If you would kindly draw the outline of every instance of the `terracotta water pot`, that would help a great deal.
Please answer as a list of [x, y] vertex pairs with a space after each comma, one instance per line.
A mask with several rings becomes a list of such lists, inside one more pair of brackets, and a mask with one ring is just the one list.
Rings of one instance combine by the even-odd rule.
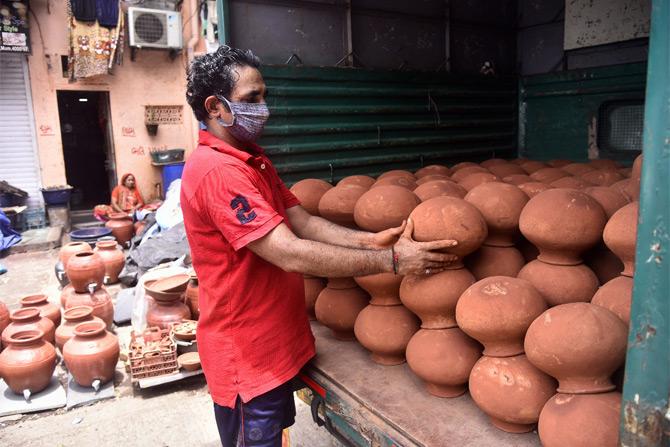
[[322, 196], [318, 207], [319, 215], [335, 223], [348, 227], [355, 227], [354, 214], [354, 208], [358, 200], [368, 189], [362, 186], [350, 184], [348, 185], [338, 186], [328, 190]]
[[328, 286], [321, 291], [316, 299], [315, 310], [316, 319], [322, 324], [331, 330], [335, 338], [344, 341], [348, 341], [355, 340], [354, 331], [355, 322], [360, 312], [368, 305], [369, 297], [364, 290], [363, 290], [354, 283], [353, 287], [345, 288], [332, 288], [329, 281]]
[[606, 169], [615, 170], [621, 167], [616, 161], [608, 159], [591, 159], [588, 164], [596, 169]]
[[412, 337], [407, 346], [406, 354], [409, 367], [424, 383], [429, 393], [439, 397], [450, 398], [459, 396], [465, 393], [470, 372], [481, 355], [481, 345], [457, 328], [443, 329], [421, 329]]
[[64, 269], [67, 265], [68, 260], [71, 256], [77, 253], [86, 252], [91, 252], [92, 250], [91, 246], [86, 242], [71, 242], [62, 246], [59, 252], [59, 260], [63, 265]]
[[532, 198], [544, 191], [549, 190], [554, 188], [544, 183], [536, 182], [530, 182], [524, 183], [517, 185], [529, 198]]
[[619, 258], [613, 253], [602, 243], [601, 243], [584, 254], [584, 261], [587, 266], [593, 270], [599, 280], [599, 284], [603, 285], [604, 284], [620, 275], [624, 268], [623, 264]]
[[354, 330], [356, 338], [362, 346], [371, 351], [371, 357], [374, 362], [384, 365], [394, 365], [403, 363], [405, 359], [405, 350], [410, 339], [419, 328], [419, 319], [402, 305], [386, 306], [368, 305], [359, 313], [355, 323]]
[[478, 165], [473, 166], [467, 166], [457, 170], [457, 171], [453, 172], [453, 167], [452, 170], [452, 174], [450, 178], [454, 181], [458, 183], [467, 177], [473, 174], [478, 173], [483, 173], [492, 174], [488, 170]]
[[633, 202], [623, 207], [613, 214], [604, 229], [603, 235], [603, 239], [608, 248], [622, 261], [624, 268], [621, 275], [633, 277], [635, 269], [635, 252], [637, 233], [638, 211], [639, 202]]
[[53, 344], [55, 340], [55, 326], [52, 320], [48, 318], [40, 316], [40, 310], [37, 308], [21, 308], [10, 312], [10, 322], [3, 331], [1, 335], [2, 343], [6, 347], [12, 335], [18, 332], [30, 330], [38, 330], [42, 332], [44, 340]]
[[513, 174], [515, 175], [511, 175], [503, 177], [503, 181], [506, 183], [511, 184], [517, 186], [522, 184], [527, 183], [533, 182], [532, 178], [529, 176], [525, 174]]
[[617, 315], [624, 323], [628, 327], [630, 320], [630, 314], [633, 286], [633, 278], [625, 276], [618, 276], [600, 287], [593, 297], [591, 303], [605, 308]]
[[548, 165], [552, 167], [559, 168], [569, 165], [573, 163], [571, 160], [563, 159], [552, 159], [547, 162]]
[[501, 179], [497, 176], [491, 173], [480, 173], [482, 172], [469, 175], [457, 183], [468, 191], [482, 184], [493, 182], [501, 182]]
[[389, 177], [379, 178], [371, 187], [371, 189], [376, 187], [392, 185], [403, 187], [410, 190], [414, 190], [417, 186], [416, 180], [402, 176], [387, 176]]
[[320, 200], [324, 193], [334, 187], [329, 183], [319, 179], [305, 179], [297, 182], [289, 189], [300, 201], [303, 208], [309, 213], [317, 216], [319, 215], [318, 206]]
[[570, 176], [560, 178], [549, 183], [551, 187], [557, 188], [561, 188], [581, 190], [593, 185], [588, 181], [571, 176]]
[[310, 320], [316, 320], [315, 307], [317, 297], [326, 286], [326, 281], [322, 278], [304, 275], [304, 280], [305, 302], [307, 313]]
[[417, 187], [426, 183], [428, 183], [432, 181], [448, 181], [454, 183], [451, 179], [450, 177], [443, 175], [427, 175], [425, 176], [420, 178], [416, 180]]
[[505, 163], [487, 167], [491, 173], [492, 173], [501, 178], [510, 177], [508, 176], [526, 175], [526, 172], [519, 166], [515, 164], [509, 163]]
[[385, 172], [380, 175], [377, 180], [394, 177], [400, 177], [405, 178], [409, 180], [415, 181], [416, 180], [416, 176], [412, 173], [406, 170], [402, 170], [398, 169], [397, 170], [393, 170]]
[[338, 278], [327, 278], [327, 288], [342, 290], [340, 289], [348, 289], [358, 287], [358, 285], [355, 280], [351, 277], [342, 277]]
[[591, 186], [583, 189], [583, 192], [589, 195], [597, 201], [601, 205], [605, 212], [608, 219], [618, 210], [627, 204], [628, 202], [625, 196], [621, 193], [611, 188], [602, 186]]
[[399, 296], [399, 290], [403, 277], [392, 273], [379, 273], [381, 274], [370, 275], [354, 278], [357, 284], [367, 292], [371, 296], [370, 304], [379, 305], [396, 305], [401, 303]]
[[492, 158], [481, 162], [480, 165], [481, 166], [487, 169], [488, 169], [493, 166], [503, 165], [509, 163], [507, 160], [499, 158]]
[[589, 302], [599, 286], [598, 278], [592, 270], [584, 264], [569, 266], [562, 266], [545, 263], [539, 260], [534, 260], [524, 266], [518, 274], [518, 278], [529, 281], [540, 293], [550, 307], [562, 304], [577, 302]]
[[113, 323], [114, 309], [111, 297], [105, 287], [103, 287], [93, 293], [77, 293], [70, 285], [62, 290], [62, 296], [65, 296], [65, 302], [64, 309], [68, 309], [79, 306], [89, 306], [93, 308], [92, 315], [99, 318], [104, 321], [108, 330], [112, 328]]
[[360, 227], [368, 231], [376, 232], [395, 227], [400, 226], [407, 218], [415, 207], [420, 203], [420, 199], [411, 191], [403, 187], [390, 185], [392, 186], [381, 186], [373, 188], [363, 194], [356, 204], [354, 211], [354, 216], [356, 224]]
[[463, 200], [472, 204], [479, 210], [487, 224], [488, 234], [484, 244], [491, 246], [506, 247], [512, 247], [519, 235], [519, 217], [524, 207], [529, 200], [525, 193], [513, 185], [497, 182], [482, 184], [470, 190]]
[[478, 250], [464, 259], [466, 266], [474, 276], [477, 281], [488, 277], [497, 276], [507, 276], [516, 277], [519, 272], [526, 263], [522, 253], [515, 247], [499, 247], [483, 245]]
[[171, 324], [181, 323], [184, 320], [192, 319], [191, 313], [188, 306], [178, 299], [174, 301], [159, 301], [147, 296], [148, 305], [146, 317], [147, 326], [152, 327], [158, 327], [162, 329], [169, 329]]
[[20, 299], [20, 304], [22, 308], [35, 307], [40, 310], [40, 316], [48, 318], [57, 326], [61, 323], [61, 316], [60, 307], [56, 304], [50, 302], [46, 294], [37, 294], [24, 297]]
[[569, 303], [550, 308], [537, 318], [530, 326], [527, 332], [524, 346], [527, 357], [539, 369], [559, 380], [558, 392], [575, 394], [598, 393], [609, 391], [615, 388], [610, 378], [614, 371], [623, 363], [625, 357], [628, 330], [625, 324], [615, 314], [604, 308], [590, 303]]
[[514, 433], [522, 433], [532, 431], [539, 419], [542, 408], [551, 397], [555, 394], [557, 385], [555, 380], [532, 365], [523, 354], [511, 357], [501, 358], [484, 356], [474, 365], [469, 378], [469, 390], [472, 398], [480, 409], [489, 416], [493, 425], [504, 431]]
[[446, 270], [433, 275], [406, 275], [402, 281], [400, 288], [400, 295], [403, 305], [420, 318], [422, 322], [421, 327], [425, 329], [439, 329], [456, 327], [455, 310], [457, 301], [462, 293], [476, 281], [473, 275], [466, 269], [456, 269], [452, 270]]
[[44, 340], [44, 333], [38, 329], [24, 329], [14, 333], [3, 343], [7, 343], [6, 347], [0, 354], [0, 376], [12, 392], [21, 395], [27, 390], [32, 394], [42, 391], [50, 384], [56, 364], [56, 354], [54, 346]]
[[520, 164], [520, 165], [525, 172], [530, 175], [531, 174], [542, 169], [550, 167], [547, 164], [539, 161], [531, 160], [529, 160], [525, 162]]
[[[9, 311], [6, 305], [1, 301], [0, 302], [0, 334], [3, 334], [2, 333], [6, 327], [10, 324], [10, 316]], [[2, 348], [2, 344], [0, 341], [0, 351]]]
[[577, 395], [567, 394], [556, 394], [545, 405], [540, 415], [538, 427], [538, 433], [543, 447], [618, 447], [621, 403], [621, 394], [617, 392], [610, 393]]
[[337, 183], [337, 186], [354, 185], [361, 186], [368, 189], [377, 181], [374, 178], [366, 175], [353, 175], [345, 177]]
[[560, 169], [551, 167], [547, 167], [538, 170], [530, 174], [530, 177], [535, 181], [549, 184], [554, 181], [569, 175], [564, 171]]
[[482, 167], [478, 164], [473, 162], [467, 161], [463, 161], [465, 162], [460, 162], [454, 165], [450, 168], [453, 176], [453, 173], [464, 168], [469, 167], [476, 167], [480, 168]]
[[199, 302], [199, 284], [197, 276], [194, 274], [192, 274], [188, 285], [185, 292], [185, 303], [189, 308], [191, 315], [194, 320], [198, 320], [200, 315]]
[[447, 177], [451, 174], [451, 170], [447, 166], [439, 164], [432, 164], [434, 165], [429, 165], [422, 168], [416, 171], [414, 175], [418, 179], [422, 178], [429, 175], [442, 175]]
[[484, 355], [495, 357], [509, 357], [523, 353], [524, 338], [527, 330], [531, 323], [547, 309], [547, 304], [537, 290], [527, 281], [512, 277], [496, 276], [478, 281], [467, 289], [459, 298], [456, 308], [456, 320], [459, 326], [464, 332], [484, 345]]
[[581, 262], [581, 254], [599, 242], [606, 222], [606, 215], [599, 203], [588, 195], [579, 191], [568, 189], [552, 189], [543, 192], [530, 199], [522, 211], [519, 220], [519, 227], [523, 235], [537, 247], [540, 252], [538, 259], [548, 263], [560, 265], [575, 265]]
[[595, 171], [595, 168], [587, 164], [583, 163], [571, 163], [571, 164], [563, 166], [559, 168], [573, 176], [579, 176], [587, 172]]
[[125, 265], [125, 256], [122, 250], [116, 241], [98, 241], [94, 250], [101, 258], [103, 262], [105, 271], [105, 277], [104, 279], [106, 284], [116, 284], [119, 280], [119, 275]]
[[608, 170], [596, 169], [596, 170], [588, 172], [581, 174], [581, 178], [586, 181], [594, 185], [603, 186], [609, 186], [619, 181], [625, 179], [620, 173], [615, 170]]
[[104, 226], [111, 230], [113, 235], [121, 246], [126, 246], [127, 244], [132, 238], [134, 234], [134, 228], [132, 218], [125, 213], [113, 213], [109, 215], [109, 219]]
[[78, 324], [74, 329], [74, 336], [65, 343], [63, 349], [63, 356], [67, 369], [72, 375], [76, 383], [84, 387], [91, 387], [94, 381], [99, 380], [103, 384], [113, 379], [120, 352], [118, 338], [106, 330], [105, 325], [102, 321], [92, 321]]
[[461, 186], [453, 182], [444, 180], [437, 180], [425, 183], [418, 186], [414, 191], [421, 201], [425, 201], [431, 198], [441, 196], [447, 196], [459, 198], [463, 198], [467, 194], [467, 190]]
[[105, 275], [105, 267], [102, 258], [99, 254], [92, 252], [84, 252], [75, 254], [69, 259], [66, 272], [71, 284], [76, 291], [80, 293], [89, 292], [89, 288], [98, 289], [102, 287]]
[[63, 323], [55, 329], [55, 343], [57, 348], [62, 352], [64, 343], [74, 336], [74, 329], [78, 324], [89, 321], [104, 321], [92, 315], [93, 308], [89, 306], [78, 306], [65, 310], [63, 313]]
[[[444, 239], [456, 240], [458, 245], [447, 250], [462, 259], [462, 258], [478, 249], [486, 238], [488, 233], [485, 220], [477, 208], [464, 200], [451, 197], [441, 196], [427, 200], [416, 207], [410, 216], [414, 223], [413, 238], [418, 241], [432, 241]], [[464, 264], [460, 261], [454, 264], [452, 268], [460, 268]]]

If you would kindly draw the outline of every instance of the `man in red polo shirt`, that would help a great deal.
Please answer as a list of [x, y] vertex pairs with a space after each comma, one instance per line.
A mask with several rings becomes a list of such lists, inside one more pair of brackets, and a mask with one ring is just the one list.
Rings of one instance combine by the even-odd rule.
[[222, 444], [226, 447], [237, 445], [271, 447], [280, 446], [282, 429], [293, 424], [295, 413], [293, 395], [289, 382], [316, 352], [305, 308], [302, 273], [325, 277], [350, 277], [394, 271], [399, 274], [427, 274], [439, 272], [455, 260], [455, 256], [439, 251], [455, 245], [454, 241], [419, 243], [411, 240], [412, 225], [376, 233], [351, 230], [309, 215], [283, 183], [262, 149], [255, 144], [269, 115], [265, 100], [266, 88], [259, 70], [259, 61], [253, 54], [224, 46], [216, 52], [195, 59], [188, 71], [187, 100], [197, 117], [208, 129], [200, 131], [198, 147], [188, 159], [182, 177], [181, 204], [194, 266], [200, 282], [200, 314], [197, 337], [201, 362], [213, 401]]

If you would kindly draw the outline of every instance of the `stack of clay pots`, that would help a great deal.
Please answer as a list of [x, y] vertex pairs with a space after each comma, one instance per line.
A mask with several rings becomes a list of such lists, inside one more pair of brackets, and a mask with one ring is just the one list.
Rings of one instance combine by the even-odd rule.
[[78, 324], [90, 321], [104, 321], [93, 315], [93, 307], [84, 305], [80, 306], [75, 306], [63, 311], [63, 322], [56, 328], [55, 335], [55, 345], [62, 353], [64, 344], [71, 338], [74, 336], [74, 329]]
[[185, 273], [171, 276], [155, 280], [144, 281], [144, 288], [146, 296], [147, 304], [146, 322], [148, 327], [158, 327], [162, 329], [169, 329], [172, 324], [180, 323], [184, 320], [191, 319], [191, 312], [188, 305], [183, 302], [183, 296], [191, 280], [191, 275]]
[[103, 384], [113, 379], [116, 366], [119, 358], [120, 350], [117, 337], [106, 330], [106, 324], [100, 320], [92, 320], [79, 323], [74, 328], [71, 336], [61, 348], [65, 364], [77, 384], [84, 387], [93, 387], [97, 389]]
[[112, 328], [114, 310], [111, 297], [103, 285], [105, 274], [105, 265], [101, 256], [95, 252], [82, 252], [74, 255], [68, 260], [66, 271], [71, 283], [62, 290], [61, 297], [61, 303], [64, 309], [85, 305], [93, 307], [93, 315], [101, 319], [105, 322], [108, 329]]
[[104, 283], [107, 284], [116, 284], [119, 280], [119, 275], [125, 264], [125, 256], [122, 249], [115, 240], [101, 240], [96, 243], [96, 247], [93, 251], [99, 255], [103, 262], [105, 270]]
[[495, 276], [478, 281], [461, 295], [456, 308], [456, 320], [463, 331], [484, 345], [483, 355], [474, 366], [469, 376], [470, 394], [477, 405], [488, 415], [495, 426], [507, 432], [520, 433], [531, 431], [539, 419], [541, 410], [549, 398], [555, 394], [556, 388], [555, 380], [532, 365], [524, 353], [524, 338], [531, 323], [548, 308], [542, 296], [528, 281], [508, 276]]
[[31, 330], [39, 330], [43, 339], [49, 343], [53, 344], [55, 340], [55, 323], [50, 319], [41, 315], [40, 309], [35, 307], [23, 307], [10, 312], [10, 322], [3, 331], [1, 337], [3, 346], [8, 346], [11, 338], [15, 333]]
[[59, 252], [58, 262], [56, 263], [55, 270], [56, 276], [62, 287], [66, 286], [69, 282], [65, 269], [69, 258], [75, 254], [81, 252], [88, 252], [92, 251], [91, 246], [86, 242], [71, 242], [62, 246]]

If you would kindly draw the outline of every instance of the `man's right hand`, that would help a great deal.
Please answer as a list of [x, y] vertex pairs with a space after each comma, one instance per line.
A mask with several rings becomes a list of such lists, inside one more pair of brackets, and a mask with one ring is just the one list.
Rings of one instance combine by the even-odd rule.
[[427, 242], [418, 242], [413, 240], [412, 237], [414, 226], [412, 219], [408, 219], [403, 233], [394, 247], [398, 262], [398, 274], [403, 275], [413, 274], [414, 275], [428, 275], [437, 273], [448, 269], [454, 262], [458, 261], [458, 256], [442, 251], [457, 246], [457, 241], [453, 240], [443, 240]]

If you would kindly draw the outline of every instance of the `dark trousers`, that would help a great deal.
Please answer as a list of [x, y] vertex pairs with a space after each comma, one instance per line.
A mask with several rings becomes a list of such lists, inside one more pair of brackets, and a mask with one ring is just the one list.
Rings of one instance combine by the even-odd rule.
[[214, 403], [214, 411], [221, 442], [223, 447], [282, 447], [282, 430], [294, 424], [296, 412], [291, 382], [288, 382], [243, 404], [238, 395], [235, 408], [224, 407]]

